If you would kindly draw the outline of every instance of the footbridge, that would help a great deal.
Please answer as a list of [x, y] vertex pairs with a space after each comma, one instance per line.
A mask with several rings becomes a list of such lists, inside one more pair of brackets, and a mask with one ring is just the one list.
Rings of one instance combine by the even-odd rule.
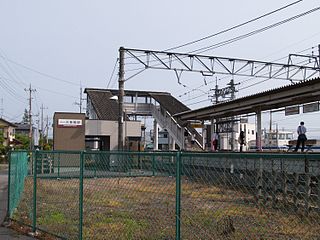
[[[204, 143], [203, 136], [201, 136], [195, 128], [194, 129], [188, 121], [180, 120], [172, 115], [191, 110], [189, 108], [170, 94], [166, 92], [150, 92], [142, 91], [126, 90], [125, 93], [123, 105], [125, 120], [128, 121], [132, 118], [134, 119], [138, 116], [152, 116], [154, 120], [154, 149], [157, 150], [158, 142], [158, 125], [163, 129], [166, 129], [169, 134], [170, 149], [174, 149], [175, 144], [181, 149], [185, 149], [204, 150]], [[84, 91], [88, 94], [87, 103], [87, 114], [90, 119], [111, 120], [117, 120], [118, 116], [119, 106], [116, 100], [118, 95], [118, 90], [110, 89], [99, 89], [88, 88]]]

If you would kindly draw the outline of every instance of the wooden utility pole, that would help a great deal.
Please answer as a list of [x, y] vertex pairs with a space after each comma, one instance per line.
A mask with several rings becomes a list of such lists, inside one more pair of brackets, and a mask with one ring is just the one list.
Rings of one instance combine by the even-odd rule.
[[29, 92], [29, 100], [28, 98], [29, 102], [29, 150], [31, 151], [33, 147], [33, 142], [32, 144], [33, 138], [33, 134], [32, 117], [32, 92], [35, 92], [36, 90], [37, 89], [32, 89], [31, 85], [30, 83], [29, 89], [25, 89], [25, 91]]

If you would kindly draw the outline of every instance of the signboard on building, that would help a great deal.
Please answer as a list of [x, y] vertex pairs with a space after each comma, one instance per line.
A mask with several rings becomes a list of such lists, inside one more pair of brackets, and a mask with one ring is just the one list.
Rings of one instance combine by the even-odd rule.
[[82, 125], [82, 120], [80, 119], [58, 119], [58, 127], [81, 127]]
[[308, 104], [303, 105], [303, 113], [307, 113], [312, 112], [319, 111], [319, 102], [314, 103]]
[[285, 110], [285, 116], [293, 115], [301, 113], [299, 111], [299, 106], [292, 106], [290, 107], [286, 107]]

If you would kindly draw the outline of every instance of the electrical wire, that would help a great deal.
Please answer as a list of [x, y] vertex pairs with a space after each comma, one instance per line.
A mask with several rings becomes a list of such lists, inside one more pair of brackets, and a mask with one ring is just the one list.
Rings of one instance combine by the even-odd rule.
[[210, 50], [218, 48], [232, 43], [246, 38], [254, 35], [282, 25], [284, 24], [292, 21], [310, 14], [316, 11], [320, 10], [320, 7], [316, 7], [308, 11], [283, 20], [273, 24], [267, 26], [250, 32], [230, 39], [228, 40], [222, 41], [218, 43], [205, 47], [194, 50], [188, 53], [197, 53], [197, 54], [209, 51]]
[[[194, 50], [188, 53], [193, 54], [197, 54], [201, 53], [224, 46], [249, 37], [254, 35], [268, 30], [274, 28], [302, 17], [312, 13], [316, 11], [320, 10], [320, 7], [317, 7], [310, 10], [294, 16], [275, 23], [259, 29], [250, 32], [221, 42], [205, 47]], [[155, 67], [160, 65], [161, 64], [156, 64], [150, 67]], [[137, 70], [142, 69], [144, 68], [138, 68], [140, 69], [135, 69]], [[165, 61], [167, 60], [162, 59]], [[128, 70], [125, 71], [128, 72]], [[153, 60], [156, 61], [158, 60]]]
[[[8, 63], [7, 58], [7, 56], [4, 51], [0, 48], [0, 56], [3, 58], [4, 62], [8, 69], [8, 72], [3, 66], [4, 71], [8, 74], [7, 75], [11, 77], [14, 82], [23, 87], [26, 87], [26, 84], [24, 84], [13, 69], [11, 67]], [[1, 62], [0, 64], [2, 65]]]
[[[2, 87], [6, 92], [7, 93], [13, 97], [13, 99], [19, 101], [19, 102], [23, 102], [24, 97], [23, 97], [19, 94], [17, 92], [14, 88], [11, 87], [10, 82], [9, 83], [5, 80], [7, 79], [0, 76], [0, 86], [2, 86]], [[2, 82], [1, 80], [2, 78]]]
[[35, 69], [25, 65], [12, 60], [8, 58], [6, 58], [6, 60], [14, 64], [30, 71], [46, 77], [52, 79], [66, 83], [70, 84], [71, 85], [78, 86], [78, 84], [73, 82], [56, 77], [43, 72], [41, 72]]
[[272, 11], [257, 17], [242, 23], [226, 29], [210, 35], [203, 37], [199, 39], [188, 42], [184, 44], [178, 45], [179, 46], [169, 48], [163, 51], [169, 51], [184, 47], [190, 45], [197, 43], [210, 38], [220, 35], [238, 28], [248, 24], [256, 21], [273, 14], [292, 6], [302, 1], [303, 0], [299, 0], [287, 5]]
[[119, 58], [117, 58], [114, 65], [111, 75], [109, 79], [109, 81], [107, 85], [107, 89], [108, 89], [111, 82], [113, 78], [116, 68], [117, 64], [119, 60]]

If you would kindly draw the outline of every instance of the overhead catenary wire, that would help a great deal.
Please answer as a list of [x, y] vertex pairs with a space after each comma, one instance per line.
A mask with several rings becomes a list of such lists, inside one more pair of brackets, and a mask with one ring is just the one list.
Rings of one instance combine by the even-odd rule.
[[163, 51], [169, 51], [177, 49], [197, 43], [208, 39], [214, 37], [228, 32], [243, 26], [261, 19], [265, 17], [269, 16], [280, 11], [292, 6], [298, 3], [302, 2], [302, 0], [299, 0], [272, 11], [244, 22], [240, 24], [238, 24], [234, 26], [223, 30], [216, 33], [212, 34], [209, 35], [196, 40], [191, 41], [174, 47], [169, 48]]
[[[241, 24], [239, 24], [233, 27], [226, 29], [214, 34], [212, 34], [206, 37], [210, 38], [232, 30], [244, 25], [245, 25], [260, 19], [282, 10], [299, 2], [301, 1], [297, 1], [295, 2], [287, 5], [283, 7], [270, 12], [245, 22]], [[138, 70], [142, 70], [144, 68], [136, 68], [132, 70], [126, 70], [126, 72]], [[169, 51], [177, 48], [180, 46], [176, 47], [175, 47], [164, 50], [165, 51]], [[135, 64], [141, 64], [137, 62], [132, 62], [134, 63], [126, 63], [126, 65]], [[189, 52], [187, 53], [194, 53], [194, 52], [199, 50], [200, 49]], [[125, 59], [129, 58], [132, 59], [132, 57], [126, 57]], [[149, 62], [153, 62], [157, 60], [153, 60]], [[199, 40], [194, 40], [196, 41], [201, 40], [197, 39]], [[189, 44], [187, 43], [186, 43], [187, 45]], [[166, 59], [161, 59], [164, 60]], [[183, 45], [185, 45], [184, 43]], [[203, 52], [205, 52], [204, 50]]]
[[251, 36], [268, 30], [272, 28], [277, 27], [284, 24], [292, 21], [310, 14], [316, 11], [320, 10], [320, 7], [317, 7], [310, 10], [294, 16], [275, 23], [267, 26], [250, 32], [230, 39], [228, 40], [222, 41], [218, 43], [205, 47], [194, 50], [188, 53], [197, 53], [197, 54], [209, 51], [210, 50], [218, 48], [232, 43], [243, 39]]
[[[243, 90], [254, 86], [262, 83], [272, 79], [273, 78], [268, 78], [264, 79], [260, 81], [245, 87], [237, 89], [239, 90]], [[207, 101], [211, 100], [209, 99], [204, 99], [206, 100], [202, 100], [192, 103], [191, 103], [186, 106], [189, 106], [193, 105]], [[249, 78], [251, 79], [255, 79], [255, 77], [251, 77], [253, 78]], [[303, 62], [299, 62], [302, 63], [306, 61], [301, 61]], [[201, 95], [203, 96], [206, 94]], [[284, 72], [283, 74], [285, 74]]]
[[[195, 92], [195, 90], [199, 89], [205, 86], [205, 84], [202, 84], [196, 87], [193, 87], [193, 89], [184, 93], [180, 94], [181, 97], [189, 94], [193, 92]], [[307, 51], [316, 47], [317, 46], [312, 46], [314, 47], [311, 47], [301, 50], [295, 53], [298, 54], [299, 54]], [[255, 77], [251, 77], [246, 79], [239, 83], [243, 83], [254, 79], [258, 79]], [[288, 56], [284, 56], [284, 57], [279, 58], [272, 61], [273, 62], [274, 62], [288, 58]], [[211, 81], [206, 81], [207, 85], [209, 85], [215, 82], [217, 80], [213, 80]], [[226, 76], [219, 79], [218, 80], [221, 81], [221, 80], [229, 78], [229, 76]], [[248, 71], [250, 70], [244, 70], [243, 73]], [[198, 97], [205, 95], [206, 94], [203, 94]]]
[[[223, 41], [220, 42], [209, 46], [200, 48], [189, 52], [187, 53], [194, 54], [198, 54], [227, 45], [236, 42], [254, 35], [268, 30], [279, 26], [292, 21], [310, 14], [316, 11], [320, 10], [320, 7], [316, 7], [308, 11], [301, 13], [289, 18], [287, 18], [283, 20], [267, 26], [250, 32], [245, 34], [240, 35], [236, 37]], [[160, 64], [156, 64], [149, 67], [155, 67], [159, 65]], [[144, 67], [140, 68], [134, 70], [141, 70], [146, 68]], [[156, 61], [158, 60], [153, 60], [149, 62]], [[126, 70], [127, 73], [130, 70]], [[163, 59], [161, 59], [165, 61], [167, 60]], [[141, 63], [136, 63], [139, 64]]]

